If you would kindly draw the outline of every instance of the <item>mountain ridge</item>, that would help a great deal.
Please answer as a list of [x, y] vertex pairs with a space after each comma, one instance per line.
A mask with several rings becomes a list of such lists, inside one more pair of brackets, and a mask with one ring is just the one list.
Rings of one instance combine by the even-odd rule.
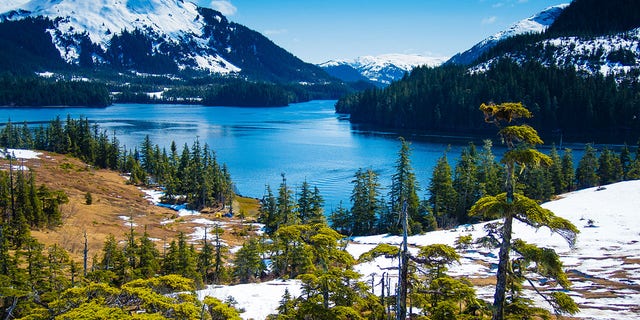
[[359, 81], [367, 81], [375, 84], [379, 86], [385, 86], [400, 79], [408, 72], [419, 66], [427, 66], [434, 67], [440, 65], [446, 61], [446, 57], [425, 56], [410, 54], [385, 54], [376, 56], [368, 55], [349, 60], [330, 60], [318, 65], [331, 75], [344, 81], [350, 82]]
[[[41, 31], [51, 36], [51, 41], [57, 49], [65, 63], [73, 67], [111, 67], [148, 73], [174, 73], [191, 70], [199, 72], [221, 75], [234, 75], [277, 82], [294, 82], [319, 83], [333, 81], [321, 68], [301, 60], [275, 44], [263, 35], [244, 26], [230, 21], [221, 13], [212, 9], [200, 7], [191, 2], [179, 0], [99, 0], [95, 2], [76, 0], [31, 0], [0, 6], [0, 22], [24, 20], [28, 18], [48, 19], [54, 25]], [[20, 56], [14, 58], [20, 61]]]
[[476, 44], [471, 48], [463, 52], [457, 54], [450, 58], [446, 63], [466, 65], [472, 64], [475, 61], [484, 53], [495, 46], [504, 39], [518, 35], [533, 33], [541, 33], [551, 26], [558, 17], [570, 4], [566, 3], [549, 7], [538, 13], [517, 22], [512, 25], [507, 29], [499, 32], [483, 40]]

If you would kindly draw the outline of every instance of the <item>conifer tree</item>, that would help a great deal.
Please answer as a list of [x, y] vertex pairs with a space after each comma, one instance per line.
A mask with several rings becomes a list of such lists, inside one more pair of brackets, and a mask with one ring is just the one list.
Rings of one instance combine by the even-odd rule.
[[312, 214], [311, 211], [312, 192], [311, 188], [309, 184], [305, 179], [303, 182], [297, 195], [298, 200], [297, 201], [297, 214], [300, 219], [302, 223], [306, 223], [309, 221]]
[[468, 211], [471, 207], [481, 196], [481, 188], [478, 179], [478, 157], [476, 149], [473, 144], [469, 144], [469, 146], [463, 150], [454, 170], [453, 186], [458, 196], [458, 199], [456, 207], [456, 215], [458, 223], [465, 223], [469, 222]]
[[314, 189], [311, 198], [311, 205], [310, 209], [311, 215], [309, 219], [308, 218], [308, 223], [313, 224], [328, 224], [324, 212], [324, 200], [322, 196], [318, 187], [314, 185]]
[[118, 243], [114, 236], [110, 234], [107, 237], [103, 246], [102, 252], [102, 256], [99, 262], [98, 269], [99, 276], [116, 286], [119, 286], [125, 283], [127, 279], [128, 265], [126, 258], [122, 249], [118, 245]]
[[488, 195], [495, 195], [499, 193], [503, 190], [501, 182], [502, 180], [503, 170], [501, 166], [495, 161], [495, 157], [492, 151], [492, 141], [488, 139], [483, 141], [483, 147], [479, 154], [478, 179], [481, 189], [481, 193], [483, 196]]
[[177, 239], [177, 263], [178, 261], [177, 270], [177, 274], [189, 279], [193, 279], [198, 288], [202, 283], [200, 275], [197, 271], [197, 259], [195, 251], [195, 248], [187, 243], [186, 235], [184, 233], [180, 232]]
[[47, 273], [49, 277], [49, 286], [52, 292], [59, 293], [68, 288], [72, 285], [68, 275], [71, 271], [71, 267], [72, 261], [67, 251], [62, 248], [58, 244], [54, 244], [47, 249]]
[[606, 147], [601, 153], [598, 162], [598, 167], [597, 174], [599, 178], [599, 184], [602, 185], [614, 183], [622, 180], [624, 174], [622, 165], [619, 157], [614, 154], [615, 153]]
[[627, 180], [627, 176], [632, 160], [631, 153], [627, 144], [625, 143], [619, 155], [619, 160], [622, 168], [623, 174], [623, 180]]
[[227, 246], [221, 241], [220, 235], [225, 231], [220, 228], [216, 226], [215, 230], [214, 247], [213, 273], [213, 282], [217, 284], [218, 283], [224, 282], [229, 280], [229, 276], [228, 271], [224, 264], [227, 258], [227, 254], [229, 250]]
[[264, 228], [265, 232], [269, 235], [273, 234], [278, 228], [282, 222], [279, 217], [277, 213], [277, 204], [276, 199], [269, 185], [266, 185], [266, 193], [263, 197], [260, 202], [258, 221], [259, 222], [265, 225]]
[[142, 236], [139, 241], [138, 252], [139, 262], [137, 266], [136, 272], [136, 276], [139, 278], [147, 279], [152, 277], [158, 274], [160, 270], [160, 262], [159, 260], [160, 254], [145, 228], [145, 230]]
[[305, 257], [309, 263], [298, 276], [302, 283], [303, 295], [294, 301], [285, 296], [281, 302], [280, 315], [285, 318], [298, 319], [306, 318], [321, 319], [360, 319], [365, 318], [380, 319], [383, 311], [378, 299], [371, 294], [365, 284], [359, 281], [362, 276], [353, 270], [354, 258], [347, 252], [343, 250], [341, 242], [342, 236], [333, 230], [321, 224], [310, 226], [285, 226], [282, 231], [292, 239], [296, 237], [305, 249]]
[[635, 159], [633, 160], [632, 160], [628, 168], [628, 171], [626, 177], [627, 180], [633, 180], [640, 179], [640, 159]]
[[[548, 170], [553, 188], [554, 193], [558, 194], [562, 193], [566, 191], [569, 183], [565, 180], [565, 174], [563, 171], [564, 169], [562, 164], [562, 160], [554, 144], [549, 155], [552, 162]], [[573, 168], [570, 169], [573, 171]]]
[[278, 216], [278, 220], [281, 221], [281, 226], [285, 226], [298, 224], [300, 220], [296, 213], [296, 203], [293, 195], [293, 191], [288, 187], [286, 178], [284, 173], [281, 173], [282, 181], [279, 187], [278, 192], [278, 196], [276, 200], [277, 208], [276, 215]]
[[[521, 173], [519, 186], [522, 186], [522, 193], [528, 197], [540, 201], [547, 201], [551, 199], [551, 196], [555, 194], [555, 191], [549, 167], [545, 166], [534, 166], [528, 168]], [[553, 164], [553, 160], [551, 160], [551, 165]]]
[[329, 219], [331, 227], [338, 232], [344, 235], [351, 235], [353, 226], [350, 211], [344, 207], [342, 201], [340, 201], [337, 208], [333, 210], [330, 214]]
[[365, 171], [359, 169], [356, 173], [352, 181], [353, 189], [351, 196], [352, 207], [350, 211], [351, 215], [351, 220], [350, 235], [360, 236], [373, 234], [377, 225], [377, 217], [380, 207], [379, 200], [380, 196], [379, 187], [378, 176], [373, 170], [369, 169]]
[[440, 157], [433, 171], [431, 180], [428, 188], [429, 194], [429, 201], [438, 225], [438, 227], [445, 228], [454, 226], [457, 222], [456, 212], [458, 201], [458, 195], [453, 186], [453, 182], [451, 176], [451, 169], [445, 153], [442, 157]]
[[210, 275], [209, 275], [212, 264], [214, 252], [213, 251], [213, 246], [209, 242], [207, 238], [207, 229], [205, 226], [205, 236], [203, 240], [203, 244], [199, 254], [197, 258], [197, 267], [198, 271], [202, 276], [204, 283], [206, 284], [210, 283]]
[[591, 144], [587, 144], [583, 155], [578, 164], [576, 171], [577, 189], [582, 189], [592, 187], [598, 185], [599, 181], [599, 178], [597, 174], [598, 166], [598, 159], [596, 155], [596, 151]]
[[44, 253], [45, 246], [34, 238], [29, 236], [24, 242], [20, 249], [21, 249], [20, 255], [24, 257], [24, 261], [26, 264], [26, 281], [29, 288], [39, 294], [46, 292], [52, 289], [47, 267], [47, 258]]
[[262, 273], [267, 269], [261, 257], [261, 251], [259, 242], [255, 239], [250, 239], [245, 242], [240, 250], [239, 249], [235, 256], [233, 274], [239, 283], [249, 283], [259, 278]]
[[[393, 174], [389, 193], [389, 213], [397, 217], [401, 212], [406, 202], [407, 213], [409, 218], [410, 233], [420, 233], [422, 229], [423, 218], [420, 211], [420, 201], [417, 193], [419, 189], [413, 169], [411, 165], [411, 161], [410, 157], [411, 153], [410, 144], [404, 138], [400, 137], [401, 147], [399, 151], [395, 166], [395, 173]], [[397, 221], [395, 225], [385, 225], [381, 231], [396, 233], [400, 230]], [[391, 221], [384, 221], [388, 223]]]
[[28, 240], [30, 236], [29, 221], [32, 210], [31, 205], [28, 201], [27, 193], [28, 193], [24, 174], [22, 170], [18, 170], [15, 175], [16, 177], [15, 183], [11, 186], [12, 202], [12, 215], [9, 221], [10, 229], [12, 233], [12, 243], [17, 247], [19, 247]]
[[[499, 105], [491, 104], [482, 104], [480, 109], [484, 114], [486, 122], [497, 124], [500, 129], [499, 134], [508, 149], [503, 156], [502, 162], [505, 166], [506, 175], [505, 192], [496, 196], [488, 196], [481, 199], [470, 209], [470, 214], [503, 219], [498, 260], [497, 281], [493, 306], [493, 320], [502, 320], [506, 318], [509, 306], [506, 298], [510, 277], [509, 271], [512, 267], [510, 253], [513, 247], [512, 240], [512, 233], [513, 219], [516, 219], [535, 228], [546, 226], [566, 239], [570, 245], [574, 245], [578, 229], [567, 220], [556, 216], [549, 210], [540, 207], [538, 203], [522, 195], [515, 193], [516, 179], [516, 167], [525, 168], [530, 166], [547, 165], [551, 164], [551, 159], [547, 156], [534, 149], [534, 145], [543, 144], [535, 129], [527, 125], [512, 125], [513, 121], [522, 118], [531, 118], [532, 114], [520, 103], [503, 103]], [[572, 299], [565, 294], [559, 292], [547, 298], [555, 303], [554, 308], [557, 312], [575, 313], [578, 309]], [[556, 278], [562, 278], [564, 274], [561, 267], [554, 268]], [[559, 284], [566, 288], [570, 284], [563, 281]]]
[[572, 150], [567, 147], [564, 151], [562, 158], [562, 167], [563, 179], [567, 184], [566, 188], [561, 192], [567, 192], [572, 191], [576, 189], [576, 183], [573, 158], [572, 154]]
[[276, 276], [290, 278], [292, 279], [303, 273], [305, 273], [312, 267], [311, 252], [308, 240], [309, 231], [317, 225], [286, 225], [281, 227], [275, 232], [273, 237], [272, 254], [271, 258], [273, 262], [273, 270]]

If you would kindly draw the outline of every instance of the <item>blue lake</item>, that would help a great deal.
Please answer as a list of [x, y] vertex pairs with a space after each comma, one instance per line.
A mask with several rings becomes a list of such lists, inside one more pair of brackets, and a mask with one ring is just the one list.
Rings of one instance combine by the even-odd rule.
[[[82, 116], [97, 124], [111, 136], [115, 133], [121, 144], [130, 150], [138, 146], [148, 134], [153, 143], [168, 149], [171, 141], [176, 141], [180, 151], [186, 142], [190, 147], [196, 137], [202, 144], [206, 143], [215, 151], [219, 162], [227, 164], [238, 191], [243, 195], [259, 198], [263, 196], [267, 183], [276, 193], [283, 172], [286, 176], [288, 185], [295, 190], [305, 179], [313, 186], [317, 186], [324, 198], [327, 210], [334, 208], [342, 201], [347, 207], [352, 189], [353, 174], [360, 168], [371, 168], [380, 174], [381, 187], [388, 188], [400, 145], [397, 133], [363, 130], [353, 125], [341, 116], [334, 113], [334, 101], [313, 101], [280, 108], [250, 108], [193, 106], [189, 105], [119, 104], [104, 108], [0, 108], [0, 122], [10, 119], [15, 125], [26, 121], [31, 124], [45, 123], [59, 115], [63, 120], [69, 115], [75, 118]], [[446, 149], [452, 167], [468, 141], [464, 139], [458, 141], [419, 135], [404, 136], [412, 145], [412, 164], [422, 190], [420, 196], [424, 198], [433, 167]], [[478, 120], [483, 121], [479, 112]]]

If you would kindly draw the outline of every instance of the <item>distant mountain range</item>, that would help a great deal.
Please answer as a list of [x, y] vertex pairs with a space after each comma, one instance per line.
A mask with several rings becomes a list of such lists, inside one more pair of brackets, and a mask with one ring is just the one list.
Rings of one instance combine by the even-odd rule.
[[471, 48], [463, 52], [457, 54], [452, 57], [446, 62], [457, 64], [468, 65], [476, 61], [479, 57], [490, 49], [496, 46], [502, 40], [518, 35], [536, 33], [540, 33], [546, 30], [557, 18], [569, 4], [562, 4], [550, 7], [528, 18], [522, 20], [514, 24], [506, 30], [501, 31], [489, 37], [478, 43]]
[[242, 25], [228, 21], [224, 15], [214, 10], [197, 6], [190, 1], [174, 0], [55, 0], [14, 0], [0, 3], [0, 70], [48, 71], [52, 68], [64, 69], [73, 68], [106, 68], [156, 74], [173, 74], [183, 72], [195, 72], [237, 76], [276, 82], [324, 83], [332, 80], [320, 67], [304, 62], [278, 46], [261, 34]]
[[435, 67], [445, 63], [468, 65], [474, 62], [483, 54], [497, 45], [500, 41], [517, 35], [539, 33], [546, 30], [569, 4], [560, 4], [546, 9], [528, 18], [513, 24], [509, 29], [501, 31], [483, 40], [469, 49], [450, 58], [444, 57], [428, 57], [417, 55], [391, 54], [376, 56], [366, 56], [357, 58], [353, 60], [331, 60], [318, 65], [331, 75], [346, 82], [366, 81], [382, 87], [389, 85], [391, 82], [399, 80], [408, 72], [419, 66], [425, 65]]
[[448, 59], [445, 57], [427, 57], [419, 55], [395, 54], [386, 54], [377, 56], [365, 56], [357, 58], [353, 60], [331, 60], [319, 65], [328, 73], [333, 76], [344, 81], [348, 82], [367, 81], [379, 86], [385, 86], [402, 78], [408, 72], [412, 71], [415, 67], [425, 65], [433, 67], [443, 63]]

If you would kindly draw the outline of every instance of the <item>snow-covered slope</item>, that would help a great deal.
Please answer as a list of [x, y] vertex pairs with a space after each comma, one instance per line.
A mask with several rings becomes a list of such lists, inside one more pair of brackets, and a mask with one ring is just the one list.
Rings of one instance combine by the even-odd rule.
[[[575, 317], [582, 319], [638, 319], [640, 300], [640, 221], [637, 217], [637, 210], [640, 206], [640, 180], [617, 183], [600, 188], [591, 188], [562, 195], [559, 200], [548, 202], [542, 206], [569, 220], [580, 230], [575, 247], [571, 248], [560, 236], [553, 234], [546, 228], [535, 230], [520, 223], [514, 224], [514, 237], [540, 246], [556, 249], [574, 286], [569, 293], [582, 309]], [[269, 314], [274, 312], [286, 287], [294, 297], [300, 294], [300, 282], [276, 280], [267, 283], [232, 286], [215, 286], [198, 292], [200, 299], [209, 294], [223, 300], [232, 295], [238, 303], [238, 307], [247, 310], [241, 315], [245, 319], [263, 319]], [[462, 257], [460, 265], [454, 265], [450, 270], [450, 275], [471, 278], [487, 278], [495, 275], [497, 262], [497, 249], [489, 249], [474, 245], [470, 248], [459, 251]], [[422, 235], [409, 237], [410, 250], [417, 250], [417, 246], [438, 243], [453, 245], [458, 236], [471, 234], [475, 240], [484, 235], [483, 224], [461, 226], [456, 229], [432, 232]], [[346, 248], [355, 258], [380, 243], [400, 244], [401, 237], [381, 235], [357, 238]], [[355, 268], [369, 284], [372, 278], [378, 283], [383, 272], [390, 272], [388, 268], [397, 266], [397, 262], [380, 258], [368, 263], [359, 265]], [[480, 286], [475, 288], [481, 297], [491, 301], [494, 288], [490, 286]], [[542, 290], [551, 290], [556, 288], [542, 284], [545, 279], [539, 279]], [[544, 307], [549, 307], [531, 291], [538, 305]], [[380, 288], [375, 288], [375, 293], [380, 294]]]
[[179, 67], [184, 68], [191, 64], [201, 69], [223, 74], [240, 71], [240, 69], [207, 48], [207, 40], [202, 33], [205, 23], [197, 9], [196, 5], [188, 1], [172, 0], [63, 0], [57, 1], [39, 0], [13, 2], [12, 5], [5, 4], [0, 9], [4, 11], [3, 18], [14, 20], [29, 17], [47, 17], [51, 19], [61, 18], [55, 30], [50, 30], [54, 43], [67, 63], [78, 63], [80, 52], [80, 42], [72, 36], [78, 34], [86, 34], [91, 41], [106, 51], [114, 34], [118, 34], [125, 30], [131, 31], [138, 29], [156, 37], [154, 46], [159, 47], [164, 41], [177, 45], [183, 42], [193, 41], [197, 51], [180, 63]]
[[508, 57], [517, 62], [522, 62], [534, 60], [547, 66], [571, 66], [581, 73], [590, 74], [599, 73], [605, 76], [612, 75], [619, 80], [628, 75], [632, 76], [640, 71], [640, 32], [640, 28], [612, 35], [589, 38], [567, 37], [550, 39], [534, 44], [539, 49], [511, 52], [507, 53], [484, 62], [471, 68], [472, 72], [482, 71], [487, 69], [496, 59]]
[[365, 56], [359, 57], [353, 60], [332, 60], [318, 65], [332, 75], [346, 81], [354, 81], [353, 74], [346, 75], [346, 68], [350, 68], [356, 71], [362, 78], [378, 84], [387, 85], [394, 81], [401, 79], [406, 72], [410, 72], [414, 67], [426, 65], [432, 67], [442, 64], [448, 58], [444, 57], [427, 57], [419, 55], [393, 54], [387, 54], [376, 56]]
[[516, 23], [506, 30], [501, 31], [487, 38], [475, 45], [471, 49], [455, 55], [446, 63], [451, 63], [467, 65], [473, 62], [485, 52], [495, 46], [501, 40], [517, 35], [531, 33], [540, 33], [546, 30], [556, 19], [560, 14], [570, 4], [561, 4], [547, 8], [541, 12]]
[[[8, 50], [5, 59], [15, 60], [15, 65], [23, 65], [36, 71], [49, 71], [40, 69], [42, 58], [51, 60], [52, 56], [42, 57], [41, 48], [56, 48], [62, 58], [62, 63], [86, 68], [103, 67], [144, 73], [163, 74], [174, 74], [186, 69], [221, 74], [235, 74], [264, 81], [285, 82], [328, 83], [332, 79], [316, 65], [306, 63], [272, 42], [261, 34], [242, 25], [230, 21], [221, 13], [212, 9], [200, 7], [188, 0], [25, 0], [12, 1], [2, 0], [0, 4], [0, 20], [5, 30], [19, 34], [15, 39], [2, 39], [15, 50]], [[45, 43], [37, 44], [27, 39], [51, 39], [51, 46]]]

